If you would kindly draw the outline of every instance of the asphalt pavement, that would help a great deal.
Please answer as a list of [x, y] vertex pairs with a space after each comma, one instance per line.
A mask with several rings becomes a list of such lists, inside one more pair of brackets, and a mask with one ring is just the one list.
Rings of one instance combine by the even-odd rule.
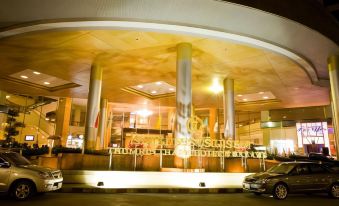
[[4, 196], [0, 197], [0, 206], [69, 206], [121, 206], [260, 206], [271, 205], [278, 206], [282, 205], [287, 206], [314, 206], [339, 205], [339, 200], [329, 198], [326, 194], [298, 195], [290, 195], [284, 200], [276, 200], [269, 195], [256, 196], [250, 193], [209, 194], [173, 194], [143, 193], [106, 194], [80, 193], [47, 193], [47, 194], [36, 196], [26, 201], [20, 202], [10, 199]]

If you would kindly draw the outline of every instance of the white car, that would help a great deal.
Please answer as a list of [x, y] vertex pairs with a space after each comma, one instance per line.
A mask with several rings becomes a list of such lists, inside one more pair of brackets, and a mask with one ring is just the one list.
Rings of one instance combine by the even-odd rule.
[[14, 152], [2, 151], [0, 149], [0, 192], [8, 193], [12, 197], [18, 200], [24, 200], [37, 193], [42, 193], [57, 190], [61, 188], [62, 186], [63, 179], [61, 171], [49, 168], [41, 167], [36, 165], [32, 165], [28, 160], [19, 154]]

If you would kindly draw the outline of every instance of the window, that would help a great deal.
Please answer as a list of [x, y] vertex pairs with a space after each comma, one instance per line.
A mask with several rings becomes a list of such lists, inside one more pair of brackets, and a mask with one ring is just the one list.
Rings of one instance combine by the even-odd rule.
[[310, 168], [311, 173], [317, 174], [321, 173], [325, 173], [327, 172], [326, 169], [322, 168], [321, 165], [316, 164], [312, 164], [311, 163]]
[[298, 165], [296, 168], [296, 169], [297, 174], [301, 174], [299, 175], [305, 174], [309, 174], [310, 173], [307, 165], [306, 165], [300, 164], [302, 165]]

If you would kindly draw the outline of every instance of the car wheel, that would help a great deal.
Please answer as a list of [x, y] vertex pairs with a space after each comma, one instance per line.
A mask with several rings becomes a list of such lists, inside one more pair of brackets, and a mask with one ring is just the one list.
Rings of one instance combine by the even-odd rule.
[[339, 183], [337, 183], [333, 184], [330, 188], [329, 195], [334, 198], [338, 199], [339, 197]]
[[34, 193], [35, 189], [33, 183], [32, 183], [28, 181], [20, 181], [16, 183], [15, 184], [12, 188], [10, 192], [12, 197], [16, 199], [17, 200], [24, 200], [28, 198]]
[[273, 192], [273, 196], [275, 199], [282, 200], [286, 198], [288, 194], [288, 189], [286, 185], [282, 183], [277, 183], [279, 184], [275, 185]]

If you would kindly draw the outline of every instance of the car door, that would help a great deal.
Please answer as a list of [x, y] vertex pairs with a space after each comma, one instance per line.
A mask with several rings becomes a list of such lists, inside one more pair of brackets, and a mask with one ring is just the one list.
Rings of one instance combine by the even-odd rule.
[[5, 166], [6, 161], [0, 157], [0, 192], [4, 192], [7, 191], [8, 187], [8, 182], [10, 174], [11, 169], [10, 168], [10, 167]]
[[319, 164], [309, 164], [309, 166], [311, 174], [313, 180], [313, 184], [311, 186], [313, 190], [325, 190], [331, 183], [331, 175], [329, 171]]
[[291, 192], [296, 192], [312, 190], [310, 188], [311, 184], [312, 186], [312, 181], [313, 181], [308, 167], [307, 164], [300, 164], [296, 166], [290, 174], [288, 178], [289, 180], [288, 182]]

